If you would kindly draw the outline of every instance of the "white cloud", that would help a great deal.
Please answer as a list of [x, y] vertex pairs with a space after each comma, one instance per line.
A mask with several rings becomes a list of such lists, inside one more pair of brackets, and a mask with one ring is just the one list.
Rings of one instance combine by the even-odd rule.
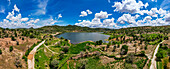
[[38, 0], [39, 4], [38, 3], [38, 8], [34, 14], [32, 15], [45, 15], [46, 13], [46, 9], [48, 2], [48, 0]]
[[144, 21], [151, 21], [152, 18], [150, 16], [146, 16], [144, 19]]
[[21, 10], [17, 8], [16, 3], [14, 6], [14, 9], [12, 9], [18, 12]]
[[80, 22], [83, 20], [78, 20]]
[[93, 14], [92, 13], [89, 9], [85, 11], [89, 14]]
[[150, 0], [153, 2], [157, 2], [157, 0]]
[[130, 23], [135, 23], [136, 21], [135, 20], [140, 16], [138, 15], [132, 16], [129, 14], [124, 14], [120, 17], [119, 17], [117, 21], [121, 23], [122, 24], [124, 24], [126, 22], [132, 24]]
[[108, 0], [109, 3], [112, 3], [110, 2], [112, 1]]
[[5, 13], [5, 9], [3, 7], [1, 10], [0, 8], [0, 13]]
[[167, 11], [162, 9], [161, 7], [159, 10], [159, 13], [162, 18], [165, 14], [166, 16]]
[[86, 27], [97, 28], [113, 28], [113, 27], [117, 28], [118, 27], [116, 23], [114, 23], [114, 18], [108, 19], [103, 20], [103, 24], [100, 20], [101, 19], [96, 18], [92, 19], [92, 21], [86, 20], [81, 21], [83, 22], [75, 23], [75, 25]]
[[135, 13], [139, 13], [141, 8], [146, 7], [150, 4], [147, 3], [145, 4], [144, 5], [142, 1], [136, 2], [136, 0], [122, 0], [122, 2], [115, 2], [115, 4], [111, 7], [113, 7], [117, 8], [113, 11], [126, 12], [128, 12], [134, 14]]
[[9, 2], [8, 7], [11, 3], [11, 1], [10, 0], [6, 0]]
[[[14, 5], [14, 9], [10, 12], [7, 13], [9, 14], [5, 17], [7, 18], [2, 20], [4, 21], [0, 22], [0, 27], [7, 28], [23, 28], [36, 27], [33, 23], [37, 23], [39, 20], [40, 19], [33, 20], [32, 18], [30, 21], [28, 17], [26, 17], [22, 18], [22, 16], [20, 12], [19, 12], [20, 8], [19, 10], [16, 5]], [[15, 11], [18, 12], [18, 13], [15, 13]]]
[[22, 18], [21, 21], [28, 21], [30, 19], [28, 18]]
[[146, 8], [150, 5], [147, 3], [143, 6]]
[[63, 17], [62, 16], [61, 14], [58, 14], [58, 19]]
[[36, 23], [41, 20], [39, 19], [37, 19], [33, 22]]
[[170, 23], [170, 13], [169, 13], [165, 15], [165, 21]]
[[92, 14], [92, 12], [88, 9], [85, 11], [81, 11], [81, 13], [80, 17], [83, 17], [89, 15], [87, 14]]
[[[81, 21], [83, 20], [79, 20], [78, 19], [79, 23], [75, 23], [75, 25], [81, 26], [85, 27], [83, 26], [94, 28], [100, 27], [101, 28], [113, 28], [113, 26], [116, 27], [118, 27], [116, 23], [114, 23], [114, 18], [109, 19], [105, 19], [105, 18], [109, 18], [107, 17], [113, 14], [109, 14], [106, 12], [101, 11], [100, 13], [96, 13], [95, 16], [95, 18], [90, 21], [91, 20], [85, 20]], [[103, 22], [101, 22], [101, 19], [104, 19]]]
[[162, 5], [161, 3], [160, 7], [165, 10], [169, 10], [170, 8], [169, 3], [170, 5], [170, 0], [163, 0]]
[[80, 17], [83, 17], [88, 15], [87, 12], [83, 11], [82, 10]]
[[96, 13], [95, 16], [95, 18], [98, 18], [100, 19], [109, 18], [107, 17], [112, 15], [113, 14], [109, 14], [106, 12], [100, 11], [100, 13]]

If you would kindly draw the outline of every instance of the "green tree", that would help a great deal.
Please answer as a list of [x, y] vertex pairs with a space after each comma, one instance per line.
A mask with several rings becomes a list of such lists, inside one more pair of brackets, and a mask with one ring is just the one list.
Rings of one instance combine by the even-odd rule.
[[55, 59], [56, 60], [52, 60], [49, 66], [50, 66], [51, 69], [57, 69], [59, 64], [59, 61]]
[[9, 51], [12, 52], [13, 50], [13, 46], [10, 46]]
[[99, 45], [100, 45], [104, 42], [102, 40], [99, 40]]
[[157, 61], [161, 61], [161, 58], [163, 58], [163, 55], [162, 54], [158, 52], [156, 55], [157, 59]]
[[30, 38], [34, 38], [36, 37], [32, 34], [31, 33]]
[[15, 37], [17, 37], [17, 33], [15, 31], [14, 35], [15, 33]]
[[16, 40], [17, 44], [18, 46], [19, 44], [18, 40], [17, 42]]
[[15, 37], [12, 36], [11, 39], [13, 41], [17, 40], [15, 38]]
[[134, 55], [136, 54], [132, 53], [130, 53], [127, 55], [126, 62], [129, 63], [133, 64], [135, 60], [135, 56]]
[[2, 54], [2, 50], [0, 48], [0, 54]]
[[141, 51], [140, 54], [142, 56], [146, 55], [145, 54], [145, 51]]
[[145, 49], [146, 51], [148, 48], [146, 44]]
[[53, 35], [50, 35], [50, 38], [53, 38]]
[[126, 55], [128, 51], [128, 46], [127, 45], [123, 45], [121, 49], [121, 53], [119, 54], [123, 55]]
[[21, 39], [24, 40], [24, 37]]

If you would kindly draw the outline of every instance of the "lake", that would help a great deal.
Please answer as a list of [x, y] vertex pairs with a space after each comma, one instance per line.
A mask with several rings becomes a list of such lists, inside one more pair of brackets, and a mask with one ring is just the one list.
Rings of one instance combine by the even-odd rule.
[[68, 33], [64, 33], [57, 36], [57, 37], [61, 38], [60, 37], [66, 38], [64, 39], [69, 39], [73, 45], [74, 44], [75, 44], [86, 41], [95, 41], [102, 40], [104, 42], [108, 42], [104, 40], [107, 39], [111, 36], [107, 35], [105, 35], [101, 33], [97, 32], [89, 32], [91, 33], [83, 32], [70, 32]]

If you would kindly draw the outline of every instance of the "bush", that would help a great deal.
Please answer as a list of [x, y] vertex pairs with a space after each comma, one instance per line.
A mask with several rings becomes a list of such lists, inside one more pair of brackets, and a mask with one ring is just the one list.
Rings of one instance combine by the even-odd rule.
[[50, 38], [53, 38], [53, 35], [50, 35]]
[[140, 54], [140, 56], [145, 56], [145, 51], [141, 51]]
[[24, 40], [24, 38], [21, 39]]
[[148, 49], [146, 45], [145, 48], [146, 51]]
[[127, 45], [123, 45], [121, 49], [121, 53], [119, 54], [123, 55], [126, 55], [128, 51], [128, 46]]
[[30, 38], [34, 38], [36, 37], [32, 34], [31, 36], [30, 34]]
[[2, 54], [2, 50], [0, 48], [0, 54]]
[[11, 51], [9, 52], [13, 51], [13, 46], [10, 46], [9, 50]]
[[56, 69], [58, 68], [59, 61], [57, 60], [52, 60], [49, 66], [51, 67], [49, 68]]
[[12, 36], [11, 39], [13, 41], [17, 40], [15, 38], [15, 37]]
[[19, 45], [19, 42], [17, 40], [17, 45]]
[[98, 40], [100, 41], [96, 41], [96, 45], [101, 45], [103, 43], [102, 40]]
[[133, 64], [134, 62], [135, 56], [134, 58], [134, 53], [129, 53], [126, 59], [126, 62], [129, 63]]
[[27, 61], [27, 57], [25, 55], [21, 58], [25, 60], [26, 63]]

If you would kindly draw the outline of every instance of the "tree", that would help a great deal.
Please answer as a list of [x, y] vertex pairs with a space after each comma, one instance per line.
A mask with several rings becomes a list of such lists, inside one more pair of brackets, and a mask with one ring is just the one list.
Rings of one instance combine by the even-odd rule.
[[62, 53], [60, 53], [59, 58], [59, 60], [62, 60], [64, 57], [64, 52]]
[[121, 49], [121, 53], [119, 54], [123, 55], [126, 55], [128, 51], [128, 46], [127, 45], [123, 45]]
[[102, 40], [98, 40], [100, 41], [96, 41], [96, 45], [101, 45], [103, 43]]
[[2, 54], [2, 50], [0, 48], [0, 54]]
[[15, 31], [14, 35], [15, 33], [15, 37], [17, 37], [17, 33]]
[[147, 44], [145, 47], [145, 50], [147, 50]]
[[100, 45], [104, 42], [102, 40], [99, 40], [99, 45]]
[[13, 51], [13, 46], [10, 46], [9, 50], [10, 52]]
[[34, 38], [36, 37], [32, 34], [31, 33], [30, 38]]
[[11, 39], [13, 41], [17, 40], [15, 38], [15, 37], [12, 36]]
[[24, 37], [21, 39], [24, 40]]
[[50, 35], [50, 38], [53, 38], [53, 35]]
[[142, 56], [146, 55], [145, 54], [145, 51], [141, 51], [140, 54]]
[[161, 61], [161, 58], [163, 58], [163, 55], [162, 54], [158, 52], [156, 55], [158, 61]]
[[18, 40], [17, 42], [16, 40], [17, 44], [18, 46], [19, 44]]
[[59, 61], [57, 60], [52, 60], [49, 66], [51, 67], [49, 68], [56, 69], [58, 68]]
[[62, 51], [64, 51], [64, 53], [67, 53], [69, 49], [69, 47], [68, 46], [64, 46], [63, 48], [62, 46]]
[[60, 37], [60, 39], [65, 39], [62, 37]]
[[126, 62], [129, 63], [133, 64], [135, 59], [135, 55], [134, 57], [135, 54], [133, 53], [129, 53], [126, 59]]
[[78, 69], [85, 69], [86, 67], [87, 61], [85, 60], [80, 60], [80, 64], [76, 65], [78, 66]]
[[110, 47], [110, 43], [108, 43], [107, 46], [108, 49]]

